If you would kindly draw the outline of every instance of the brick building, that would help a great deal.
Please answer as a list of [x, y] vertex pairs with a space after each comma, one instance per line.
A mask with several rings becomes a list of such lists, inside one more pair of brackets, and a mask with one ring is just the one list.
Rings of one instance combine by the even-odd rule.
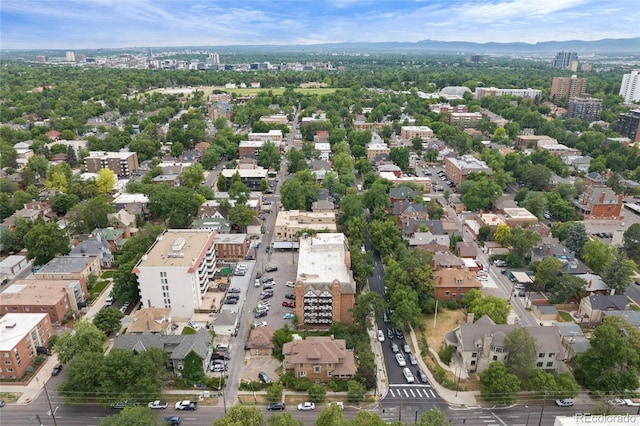
[[285, 370], [292, 370], [296, 378], [306, 378], [313, 382], [328, 383], [332, 378], [347, 379], [354, 377], [357, 371], [355, 361], [354, 352], [346, 350], [346, 342], [342, 339], [335, 339], [331, 336], [310, 336], [303, 340], [295, 340], [284, 344], [283, 349], [284, 360], [283, 365]]
[[0, 372], [0, 379], [20, 379], [31, 365], [37, 356], [36, 347], [47, 347], [54, 333], [50, 318], [47, 313], [9, 313], [0, 318], [0, 327], [2, 334], [0, 341], [0, 357], [2, 361]]
[[568, 99], [572, 97], [579, 97], [583, 95], [586, 84], [586, 78], [578, 78], [576, 74], [570, 77], [553, 77], [551, 91], [551, 99], [555, 101], [563, 99]]
[[113, 152], [91, 151], [85, 159], [85, 163], [87, 168], [87, 172], [92, 173], [96, 173], [100, 170], [106, 168], [112, 170], [117, 177], [129, 177], [138, 172], [139, 167], [137, 153], [135, 152]]
[[433, 274], [434, 298], [440, 300], [453, 300], [460, 301], [465, 294], [472, 289], [481, 289], [482, 286], [475, 273], [464, 269], [448, 269], [437, 269]]
[[458, 185], [462, 182], [465, 181], [469, 173], [474, 172], [483, 172], [489, 175], [492, 173], [492, 169], [484, 162], [470, 155], [464, 155], [458, 158], [453, 158], [447, 157], [445, 160], [445, 173], [448, 179]]

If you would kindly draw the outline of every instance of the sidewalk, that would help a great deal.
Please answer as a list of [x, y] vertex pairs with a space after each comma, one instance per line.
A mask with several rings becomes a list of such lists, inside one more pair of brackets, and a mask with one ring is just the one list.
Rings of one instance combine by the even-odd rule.
[[44, 383], [51, 377], [51, 373], [54, 367], [58, 364], [57, 356], [55, 353], [48, 357], [46, 361], [41, 367], [35, 376], [31, 379], [29, 383], [25, 385], [18, 385], [4, 384], [0, 385], [0, 392], [16, 393], [20, 393], [22, 394], [16, 402], [15, 404], [27, 404], [38, 398], [38, 397], [43, 390]]

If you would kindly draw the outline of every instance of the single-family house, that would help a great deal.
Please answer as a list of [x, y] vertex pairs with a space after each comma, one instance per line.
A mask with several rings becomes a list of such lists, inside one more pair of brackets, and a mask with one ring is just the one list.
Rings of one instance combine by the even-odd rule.
[[629, 309], [629, 304], [626, 295], [604, 295], [597, 293], [596, 294], [582, 298], [579, 305], [578, 314], [581, 323], [587, 323], [596, 324], [601, 322], [603, 318], [603, 312], [608, 311], [625, 311]]
[[460, 301], [465, 294], [472, 289], [481, 289], [482, 286], [475, 273], [469, 270], [448, 268], [449, 269], [440, 269], [433, 272], [434, 299], [450, 301], [451, 300]]
[[310, 336], [303, 340], [295, 339], [291, 342], [285, 343], [282, 350], [284, 357], [283, 366], [285, 370], [293, 372], [296, 378], [307, 378], [313, 382], [328, 383], [332, 378], [347, 379], [354, 377], [357, 371], [355, 361], [354, 351], [347, 351], [345, 339], [335, 339], [331, 336]]
[[271, 356], [274, 348], [273, 335], [275, 330], [271, 327], [267, 326], [268, 327], [260, 327], [252, 329], [249, 335], [248, 344], [248, 349], [252, 356]]

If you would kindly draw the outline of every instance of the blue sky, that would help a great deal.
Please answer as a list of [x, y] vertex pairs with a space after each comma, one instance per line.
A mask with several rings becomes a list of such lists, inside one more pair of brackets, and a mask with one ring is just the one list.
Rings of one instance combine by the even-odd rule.
[[522, 42], [531, 43], [555, 40], [595, 40], [605, 38], [627, 38], [640, 36], [640, 0], [332, 0], [284, 0], [278, 1], [256, 0], [1, 0], [0, 5], [0, 49], [73, 49], [144, 46], [208, 46], [270, 44], [274, 45], [309, 44], [355, 41], [375, 42], [432, 40], [490, 42]]

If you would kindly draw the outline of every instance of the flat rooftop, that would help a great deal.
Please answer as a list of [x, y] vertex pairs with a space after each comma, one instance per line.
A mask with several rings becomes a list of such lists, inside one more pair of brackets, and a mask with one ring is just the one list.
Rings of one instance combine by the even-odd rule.
[[35, 280], [21, 280], [17, 281], [0, 294], [0, 305], [40, 305], [47, 306], [58, 303], [61, 297], [67, 294], [65, 290], [70, 284], [78, 283], [78, 280]]
[[247, 240], [247, 234], [222, 234], [218, 233], [214, 238], [214, 242], [217, 244], [244, 244]]
[[180, 267], [191, 267], [195, 262], [204, 248], [208, 241], [212, 236], [213, 232], [208, 230], [167, 230], [157, 238], [154, 244], [142, 258], [136, 267], [157, 267], [161, 266]]
[[341, 283], [353, 283], [350, 271], [345, 264], [345, 260], [347, 253], [347, 240], [344, 234], [340, 233], [321, 233], [314, 237], [301, 238], [299, 251], [297, 277], [305, 282], [305, 284], [329, 284], [337, 279]]
[[0, 329], [2, 332], [2, 337], [0, 340], [0, 351], [11, 351], [16, 345], [16, 344], [35, 328], [39, 322], [49, 314], [45, 313], [9, 313], [0, 318]]
[[41, 268], [35, 275], [61, 273], [73, 273], [82, 272], [90, 263], [94, 261], [97, 256], [60, 256], [54, 258]]

